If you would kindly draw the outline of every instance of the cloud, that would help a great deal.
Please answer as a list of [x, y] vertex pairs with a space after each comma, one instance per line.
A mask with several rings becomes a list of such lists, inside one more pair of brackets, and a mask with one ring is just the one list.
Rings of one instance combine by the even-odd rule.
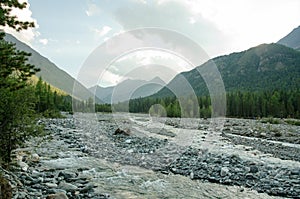
[[98, 36], [103, 37], [104, 36], [112, 30], [112, 28], [108, 26], [106, 26], [102, 27], [100, 30], [96, 28], [95, 27], [94, 31], [97, 35]]
[[43, 45], [47, 45], [48, 43], [48, 39], [39, 39], [39, 42], [43, 44]]
[[295, 27], [299, 26], [300, 16], [300, 0], [289, 0], [288, 2], [284, 0], [263, 0], [265, 1], [257, 0], [246, 0], [242, 1], [234, 0], [206, 0], [202, 1], [196, 0], [190, 0], [188, 1], [182, 1], [189, 9], [192, 16], [197, 19], [200, 16], [216, 26], [220, 31], [224, 33], [230, 42], [228, 42], [223, 51], [231, 52], [236, 51], [244, 50], [262, 43], [267, 43], [276, 42], [291, 31]]
[[113, 86], [119, 83], [123, 80], [124, 80], [124, 77], [113, 73], [107, 70], [105, 70], [103, 74], [102, 73], [100, 77], [95, 77], [98, 78], [99, 78], [98, 84], [105, 87], [109, 86]]
[[15, 37], [29, 45], [30, 45], [30, 42], [34, 40], [34, 38], [38, 37], [40, 35], [38, 31], [36, 30], [39, 26], [37, 22], [37, 20], [32, 17], [32, 13], [30, 9], [30, 5], [28, 1], [29, 0], [23, 0], [19, 2], [25, 2], [27, 3], [27, 7], [21, 10], [22, 9], [15, 9], [17, 8], [12, 9], [11, 14], [17, 16], [17, 18], [23, 21], [27, 21], [34, 22], [35, 24], [35, 28], [30, 28], [26, 30], [21, 30], [23, 31], [18, 32], [13, 29], [8, 27], [4, 27], [4, 31], [8, 33], [13, 34]]
[[[229, 43], [224, 33], [213, 23], [189, 7], [188, 1], [155, 0], [150, 3], [138, 3], [135, 1], [131, 1], [130, 6], [124, 5], [115, 10], [114, 15], [116, 21], [122, 26], [124, 30], [129, 30], [144, 27], [156, 27], [174, 30], [191, 38], [199, 44], [209, 54], [216, 54], [222, 52], [222, 47]], [[216, 43], [223, 44], [216, 47]]]
[[88, 9], [86, 11], [86, 15], [90, 17], [91, 16], [92, 16], [96, 15], [100, 13], [100, 9], [96, 4], [89, 2], [88, 5]]
[[186, 1], [178, 0], [159, 0], [147, 1], [147, 3], [142, 3], [136, 0], [131, 0], [126, 4], [121, 4], [114, 12], [115, 20], [126, 30], [144, 27], [158, 27], [170, 29], [177, 31], [188, 36], [202, 46], [205, 51], [210, 55], [214, 57], [236, 51], [244, 50], [261, 43], [265, 43], [276, 42], [294, 28], [299, 26], [300, 16], [300, 0], [279, 0], [275, 1], [271, 0], [246, 0], [242, 1], [234, 0], [190, 0]]
[[[112, 85], [116, 84], [116, 79], [120, 80], [122, 76], [124, 80], [129, 78], [144, 80], [150, 80], [157, 76], [166, 82], [169, 82], [177, 74], [184, 71], [191, 70], [192, 66], [181, 58], [175, 55], [168, 52], [153, 50], [143, 50], [132, 52], [121, 57], [106, 69], [110, 76], [106, 76], [105, 77], [105, 83]], [[110, 81], [109, 77], [113, 77]]]

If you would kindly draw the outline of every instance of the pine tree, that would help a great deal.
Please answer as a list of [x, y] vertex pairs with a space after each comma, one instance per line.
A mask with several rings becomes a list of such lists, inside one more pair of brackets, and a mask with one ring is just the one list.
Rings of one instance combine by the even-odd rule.
[[[11, 151], [19, 145], [23, 143], [26, 138], [35, 133], [38, 129], [35, 124], [34, 119], [35, 97], [33, 88], [28, 85], [28, 79], [39, 70], [34, 66], [27, 63], [28, 57], [31, 54], [16, 50], [14, 45], [4, 40], [5, 33], [0, 31], [0, 134], [0, 162], [10, 162], [11, 158]], [[26, 3], [20, 3], [14, 0], [1, 0], [0, 5], [0, 27], [8, 26], [18, 30], [26, 29], [35, 25], [31, 22], [27, 22], [19, 21], [16, 16], [12, 16], [10, 13], [12, 8], [17, 8], [22, 9], [26, 7]]]

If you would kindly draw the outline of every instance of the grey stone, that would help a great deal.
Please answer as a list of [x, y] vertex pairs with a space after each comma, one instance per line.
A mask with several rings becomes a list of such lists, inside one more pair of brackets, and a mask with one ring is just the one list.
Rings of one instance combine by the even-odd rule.
[[37, 197], [42, 196], [42, 193], [37, 191], [33, 191], [28, 193], [30, 196]]
[[24, 192], [20, 192], [18, 193], [16, 198], [21, 199], [23, 199], [28, 198], [28, 194]]
[[245, 177], [248, 179], [252, 179], [250, 180], [255, 179], [257, 178], [251, 173], [247, 173]]
[[61, 192], [60, 193], [52, 194], [47, 196], [46, 199], [68, 199], [67, 195], [65, 193]]
[[53, 188], [53, 189], [50, 188], [46, 190], [47, 195], [48, 194], [52, 194], [61, 193], [61, 192], [66, 193], [66, 190]]
[[131, 153], [135, 152], [134, 151], [134, 149], [130, 149], [126, 152]]
[[67, 191], [74, 191], [78, 189], [78, 187], [70, 183], [62, 182], [60, 182], [59, 187], [60, 188]]
[[29, 167], [28, 164], [27, 164], [24, 162], [20, 161], [19, 160], [18, 165], [21, 167], [22, 171], [27, 171]]
[[251, 167], [250, 165], [250, 173], [257, 173], [259, 170], [257, 166], [252, 165]]
[[86, 186], [81, 189], [80, 190], [81, 193], [86, 193], [92, 191], [94, 187], [94, 184], [92, 183], [88, 183]]
[[220, 173], [221, 176], [223, 177], [230, 174], [229, 172], [229, 168], [227, 167], [222, 167]]
[[64, 177], [64, 179], [75, 178], [77, 177], [77, 174], [75, 172], [71, 171], [70, 171], [64, 170], [66, 171], [61, 171], [58, 176], [59, 177]]
[[42, 177], [43, 174], [35, 170], [33, 170], [31, 176], [33, 177], [37, 177], [35, 178], [39, 177]]
[[126, 141], [125, 139], [125, 143], [130, 144], [131, 143], [131, 139], [127, 139]]
[[30, 187], [37, 189], [43, 189], [45, 187], [43, 185], [39, 184], [34, 184]]
[[88, 179], [92, 179], [92, 175], [86, 172], [84, 173], [79, 173], [78, 178], [79, 179], [85, 180]]
[[47, 182], [53, 182], [53, 178], [44, 178], [44, 182], [46, 183]]
[[50, 182], [44, 184], [46, 185], [46, 186], [50, 188], [57, 188], [58, 186], [58, 185], [54, 183], [48, 183]]
[[300, 169], [294, 169], [292, 170], [291, 171], [291, 175], [300, 175]]
[[30, 159], [31, 161], [36, 163], [40, 161], [40, 158], [38, 154], [34, 153], [30, 156]]
[[27, 189], [28, 192], [36, 192], [38, 190], [30, 187], [29, 187]]

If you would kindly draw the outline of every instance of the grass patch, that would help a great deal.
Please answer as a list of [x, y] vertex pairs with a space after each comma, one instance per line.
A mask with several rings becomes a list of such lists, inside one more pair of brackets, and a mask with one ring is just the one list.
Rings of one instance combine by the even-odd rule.
[[42, 113], [42, 116], [46, 118], [65, 118], [60, 112], [59, 110], [52, 109], [48, 109]]
[[270, 117], [269, 118], [265, 118], [261, 120], [261, 123], [278, 124], [281, 124], [283, 122], [279, 119]]
[[289, 119], [284, 121], [287, 122], [285, 123], [292, 125], [300, 126], [300, 120], [295, 120]]

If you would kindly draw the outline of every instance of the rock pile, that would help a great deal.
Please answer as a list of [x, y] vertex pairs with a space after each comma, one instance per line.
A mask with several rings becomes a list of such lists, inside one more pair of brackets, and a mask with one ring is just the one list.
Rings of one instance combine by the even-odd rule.
[[198, 179], [211, 182], [229, 185], [235, 185], [247, 187], [257, 190], [257, 191], [279, 196], [292, 197], [296, 198], [300, 196], [300, 168], [279, 167], [267, 165], [260, 162], [252, 162], [242, 159], [236, 155], [218, 154], [206, 153], [204, 154], [199, 150], [188, 148], [184, 154], [170, 165], [167, 169], [173, 173], [188, 176], [194, 179]]
[[104, 194], [95, 194], [93, 189], [95, 188], [94, 184], [90, 182], [90, 178], [81, 171], [63, 170], [59, 170], [54, 169], [50, 170], [39, 171], [35, 170], [24, 172], [26, 171], [20, 171], [16, 173], [18, 177], [23, 186], [24, 190], [16, 192], [14, 198], [42, 198], [46, 196], [48, 198], [97, 198], [101, 199], [110, 197]]
[[167, 144], [168, 140], [166, 139], [162, 140], [157, 138], [149, 137], [141, 138], [143, 137], [132, 136], [129, 138], [128, 136], [121, 134], [117, 135], [114, 135], [112, 138], [116, 144], [116, 146], [117, 146], [123, 149], [127, 149], [129, 153], [154, 153], [157, 149], [161, 148]]
[[[74, 121], [71, 119], [48, 119], [50, 120], [39, 121], [39, 123], [45, 125], [45, 130], [50, 132], [50, 134], [41, 138], [37, 138], [28, 143], [29, 148], [19, 149], [16, 152], [18, 166], [12, 168], [14, 172], [6, 172], [5, 176], [9, 181], [13, 190], [13, 198], [23, 199], [42, 198], [59, 199], [72, 198], [76, 199], [83, 198], [91, 198], [102, 199], [109, 198], [109, 194], [103, 194], [95, 193], [94, 190], [96, 187], [92, 181], [93, 177], [89, 173], [85, 167], [81, 168], [55, 167], [49, 167], [44, 165], [44, 161], [54, 160], [67, 158], [75, 155], [75, 158], [86, 156], [87, 150], [82, 143], [79, 142], [80, 135], [74, 133]], [[33, 152], [31, 147], [35, 145], [39, 145], [35, 150], [39, 150], [37, 153]], [[54, 143], [48, 142], [55, 139]]]

